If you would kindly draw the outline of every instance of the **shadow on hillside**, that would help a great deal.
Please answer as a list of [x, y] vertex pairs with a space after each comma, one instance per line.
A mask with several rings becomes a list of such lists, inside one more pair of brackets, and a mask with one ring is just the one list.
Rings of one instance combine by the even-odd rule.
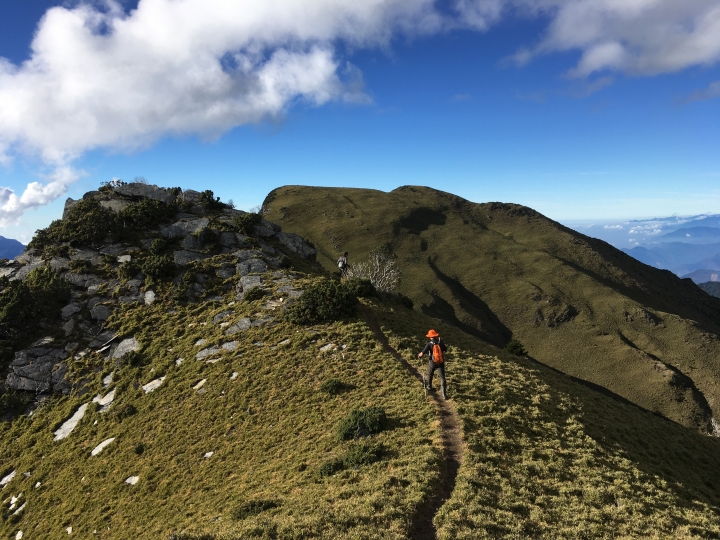
[[[684, 508], [698, 510], [698, 503], [708, 506], [720, 520], [720, 438], [703, 435], [633, 403], [603, 387], [581, 379], [567, 375], [532, 358], [528, 358], [530, 364], [546, 373], [547, 377], [568, 379], [576, 384], [558, 384], [552, 380], [547, 382], [552, 388], [561, 389], [574, 397], [581, 405], [581, 415], [584, 431], [611, 455], [620, 455], [629, 460], [650, 479], [657, 478], [662, 479], [677, 497], [678, 505]], [[644, 512], [652, 513], [656, 504], [658, 511], [662, 509], [662, 501], [646, 500]], [[600, 456], [606, 468], [621, 470], [617, 463]], [[612, 398], [612, 403], [600, 398], [597, 394]], [[708, 531], [694, 531], [704, 538]]]
[[454, 307], [447, 301], [436, 294], [432, 293], [433, 303], [429, 306], [423, 306], [422, 310], [426, 315], [444, 320], [454, 324], [466, 332], [499, 347], [503, 347], [511, 337], [512, 333], [480, 298], [466, 288], [458, 281], [443, 273], [429, 257], [428, 264], [439, 280], [446, 285], [462, 310], [479, 322], [480, 328], [459, 320]]
[[428, 229], [432, 225], [436, 225], [440, 226], [445, 225], [447, 219], [445, 215], [440, 211], [428, 208], [418, 208], [411, 211], [408, 215], [401, 217], [398, 221], [393, 224], [393, 234], [397, 235], [401, 229], [406, 229], [411, 233], [417, 235]]

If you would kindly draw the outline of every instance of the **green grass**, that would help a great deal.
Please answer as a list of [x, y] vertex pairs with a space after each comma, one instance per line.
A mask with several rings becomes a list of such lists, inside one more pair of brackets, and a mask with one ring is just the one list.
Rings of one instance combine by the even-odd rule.
[[[2, 494], [23, 492], [28, 504], [21, 517], [0, 521], [0, 535], [9, 536], [17, 530], [31, 531], [38, 537], [56, 537], [69, 526], [81, 537], [90, 537], [95, 529], [105, 538], [165, 538], [171, 533], [210, 534], [219, 538], [260, 537], [272, 530], [278, 538], [404, 538], [409, 519], [438, 478], [433, 465], [439, 456], [431, 406], [423, 400], [403, 369], [382, 350], [365, 324], [359, 320], [300, 328], [283, 321], [275, 327], [253, 328], [234, 337], [241, 342], [236, 352], [225, 352], [215, 365], [195, 360], [196, 340], [207, 339], [205, 347], [231, 340], [211, 318], [228, 307], [210, 303], [184, 306], [171, 304], [168, 284], [152, 307], [134, 307], [113, 315], [113, 322], [123, 335], [134, 335], [142, 345], [138, 361], [115, 372], [117, 398], [108, 412], [102, 415], [92, 407], [69, 438], [54, 443], [52, 432], [79, 407], [102, 389], [100, 379], [114, 369], [111, 362], [88, 356], [73, 365], [74, 374], [89, 376], [86, 394], [57, 399], [31, 416], [0, 425], [0, 445], [3, 449], [0, 468], [17, 468], [19, 477]], [[373, 437], [369, 448], [359, 448], [355, 442], [338, 442], [334, 428], [354, 409], [380, 405], [387, 411], [387, 428]], [[255, 302], [238, 302], [229, 321], [259, 313], [268, 297]], [[324, 478], [319, 468], [330, 459], [345, 460], [344, 470]], [[347, 388], [334, 396], [320, 390], [329, 377], [347, 382]], [[153, 392], [145, 395], [140, 386], [162, 375], [167, 379]], [[98, 456], [90, 457], [90, 450], [110, 436], [117, 439]], [[347, 347], [324, 353], [318, 349], [329, 342]], [[126, 478], [136, 475], [141, 478], [135, 487], [124, 483]], [[205, 378], [204, 394], [192, 389]], [[258, 501], [273, 501], [256, 513]]]
[[494, 203], [475, 204], [456, 196], [427, 188], [406, 186], [388, 193], [364, 189], [287, 186], [273, 191], [267, 198], [268, 219], [312, 241], [318, 249], [318, 261], [332, 272], [339, 253], [349, 250], [351, 262], [363, 260], [379, 245], [391, 246], [402, 274], [400, 292], [412, 299], [417, 311], [444, 321], [501, 348], [513, 337], [519, 340], [530, 356], [571, 375], [597, 383], [636, 403], [701, 432], [709, 433], [711, 416], [720, 417], [720, 319], [720, 302], [670, 273], [648, 267], [604, 243], [567, 229], [530, 209], [518, 205]]

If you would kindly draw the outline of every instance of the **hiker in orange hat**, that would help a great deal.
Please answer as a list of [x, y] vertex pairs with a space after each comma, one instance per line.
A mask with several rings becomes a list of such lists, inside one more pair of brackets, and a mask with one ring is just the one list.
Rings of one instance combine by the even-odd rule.
[[430, 329], [425, 337], [431, 338], [429, 342], [422, 351], [418, 354], [418, 358], [422, 358], [424, 354], [428, 354], [429, 356], [427, 377], [425, 381], [425, 388], [428, 390], [433, 390], [432, 383], [434, 372], [438, 370], [440, 379], [442, 395], [444, 399], [448, 399], [446, 391], [446, 382], [444, 364], [444, 354], [447, 349], [446, 345], [434, 329]]

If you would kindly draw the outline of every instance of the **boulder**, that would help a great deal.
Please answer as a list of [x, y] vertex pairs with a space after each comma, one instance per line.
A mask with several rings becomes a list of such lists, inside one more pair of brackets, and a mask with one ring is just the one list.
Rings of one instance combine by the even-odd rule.
[[[16, 352], [14, 359], [10, 366], [9, 373], [6, 380], [7, 387], [18, 390], [32, 391], [38, 393], [46, 392], [63, 383], [67, 368], [62, 362], [69, 356], [65, 350], [38, 347]], [[69, 390], [69, 384], [64, 384]], [[55, 388], [59, 391], [64, 388]]]
[[201, 218], [199, 219], [195, 219], [179, 221], [165, 228], [160, 231], [161, 236], [168, 238], [183, 238], [192, 234], [202, 234], [209, 225], [209, 218]]
[[174, 260], [175, 264], [179, 266], [183, 266], [195, 261], [202, 260], [208, 257], [198, 253], [185, 250], [174, 251]]
[[77, 313], [81, 311], [82, 308], [80, 304], [76, 303], [72, 303], [61, 309], [61, 314], [62, 318], [66, 319]]
[[111, 311], [106, 305], [98, 304], [91, 309], [90, 312], [92, 318], [99, 321], [104, 321], [108, 319], [111, 315]]
[[157, 200], [166, 203], [172, 203], [175, 199], [175, 195], [164, 190], [155, 185], [139, 183], [131, 183], [114, 188], [114, 191], [119, 194], [127, 197], [140, 198], [147, 198]]
[[236, 323], [228, 328], [225, 332], [226, 335], [233, 335], [242, 331], [248, 330], [252, 324], [249, 318], [242, 318]]
[[239, 285], [241, 285], [243, 292], [246, 292], [253, 288], [263, 286], [263, 279], [259, 276], [244, 276], [240, 278]]
[[234, 265], [230, 264], [223, 264], [221, 268], [216, 271], [216, 275], [222, 279], [228, 279], [232, 277], [236, 274], [236, 269]]
[[71, 198], [67, 198], [65, 202], [64, 207], [62, 218], [63, 220], [67, 219], [68, 216], [70, 211], [79, 201], [80, 200], [75, 200]]
[[184, 250], [195, 252], [201, 252], [205, 249], [205, 244], [200, 236], [191, 235], [184, 238], [181, 244]]
[[198, 203], [201, 197], [201, 193], [197, 191], [193, 190], [184, 190], [181, 196], [183, 202]]
[[27, 264], [19, 269], [13, 276], [10, 280], [19, 280], [24, 281], [33, 270], [44, 266], [45, 262], [41, 260]]
[[69, 259], [63, 258], [57, 257], [59, 258], [52, 258], [50, 261], [50, 267], [57, 272], [69, 269]]
[[246, 276], [250, 274], [265, 273], [267, 270], [267, 266], [265, 262], [260, 259], [254, 258], [237, 264], [236, 271], [240, 276]]
[[260, 223], [254, 227], [254, 231], [257, 236], [265, 238], [274, 237], [276, 233], [280, 232], [281, 228], [273, 223], [263, 219], [262, 218]]
[[238, 245], [238, 240], [237, 233], [230, 232], [228, 231], [224, 231], [219, 234], [218, 242], [224, 247], [230, 248]]
[[116, 213], [118, 213], [128, 207], [132, 202], [125, 200], [114, 199], [108, 200], [100, 201], [101, 206], [110, 210]]
[[304, 258], [311, 260], [315, 260], [318, 251], [313, 247], [303, 238], [298, 235], [279, 231], [276, 236], [278, 241], [290, 250]]
[[112, 355], [112, 359], [120, 359], [127, 354], [131, 352], [135, 352], [140, 349], [140, 345], [135, 338], [129, 338], [120, 342], [120, 343], [115, 350]]

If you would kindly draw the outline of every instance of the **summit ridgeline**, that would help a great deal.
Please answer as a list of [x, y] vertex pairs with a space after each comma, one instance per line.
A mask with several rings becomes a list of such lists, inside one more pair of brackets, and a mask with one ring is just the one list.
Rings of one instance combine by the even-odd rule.
[[[695, 287], [640, 265], [632, 267], [624, 255], [564, 228], [521, 206], [477, 205], [428, 189], [404, 188], [392, 193], [286, 187], [271, 193], [262, 215], [238, 211], [209, 192], [114, 182], [67, 203], [63, 217], [38, 232], [24, 253], [0, 267], [0, 537], [17, 539], [71, 537], [116, 540], [352, 539], [395, 540], [506, 538], [714, 538], [720, 536], [720, 439], [712, 436], [714, 328], [711, 315], [718, 303]], [[422, 388], [426, 358], [418, 359], [431, 327], [444, 339], [449, 400]], [[338, 275], [337, 257], [349, 250], [351, 270], [375, 252], [394, 264], [390, 279], [371, 281]]]

